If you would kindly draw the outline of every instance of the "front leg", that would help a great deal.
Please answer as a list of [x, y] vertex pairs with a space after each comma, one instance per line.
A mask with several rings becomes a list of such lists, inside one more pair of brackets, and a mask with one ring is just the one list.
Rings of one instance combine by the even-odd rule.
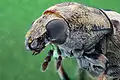
[[[70, 79], [67, 74], [62, 65], [62, 63], [59, 67], [59, 69], [57, 71], [59, 75], [61, 80], [70, 80]], [[57, 64], [57, 59], [56, 61], [56, 66]]]
[[49, 62], [50, 62], [53, 55], [53, 50], [50, 50], [48, 53], [48, 54], [44, 61], [42, 65], [42, 71], [45, 71], [47, 69]]
[[56, 67], [59, 75], [61, 79], [62, 80], [70, 80], [62, 65], [62, 54], [59, 48], [60, 47], [57, 47], [58, 57], [57, 59], [56, 57]]

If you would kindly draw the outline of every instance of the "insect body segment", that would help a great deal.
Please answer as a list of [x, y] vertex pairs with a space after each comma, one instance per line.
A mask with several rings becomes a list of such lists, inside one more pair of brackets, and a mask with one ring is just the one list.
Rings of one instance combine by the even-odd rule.
[[[46, 70], [48, 65], [52, 58], [53, 56], [56, 60], [56, 67], [59, 72], [58, 73], [60, 72], [60, 75], [64, 76], [65, 72], [61, 64], [62, 62], [62, 58], [65, 57], [75, 58], [77, 62], [78, 66], [78, 68], [80, 68], [84, 69], [88, 71], [93, 75], [97, 77], [101, 75], [99, 74], [105, 73], [105, 75], [110, 76], [117, 78], [120, 78], [119, 73], [120, 75], [120, 68], [119, 70], [120, 64], [120, 38], [120, 14], [119, 14], [115, 12], [111, 12], [86, 6], [78, 3], [72, 2], [67, 2], [65, 3], [61, 3], [53, 6], [49, 8], [44, 12], [40, 18], [36, 19], [32, 25], [31, 29], [27, 32], [25, 44], [27, 49], [33, 51], [33, 55], [37, 55], [37, 54], [41, 53], [41, 51], [47, 47], [47, 44], [51, 45], [51, 49], [48, 53], [42, 65], [42, 70], [44, 71]], [[66, 77], [66, 80], [68, 80], [68, 77]], [[105, 65], [108, 64], [110, 65]]]
[[42, 65], [42, 71], [45, 71], [47, 67], [49, 62], [50, 62], [53, 55], [53, 50], [50, 50], [48, 53], [47, 58], [46, 56], [45, 60]]

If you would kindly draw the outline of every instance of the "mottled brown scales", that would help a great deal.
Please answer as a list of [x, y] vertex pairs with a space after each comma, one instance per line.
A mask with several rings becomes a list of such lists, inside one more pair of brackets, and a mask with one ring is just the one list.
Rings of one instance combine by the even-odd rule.
[[[28, 33], [27, 35], [31, 35], [31, 37], [36, 38], [43, 34], [46, 30], [45, 31], [45, 26], [50, 20], [57, 19], [65, 19], [69, 24], [71, 29], [74, 29], [74, 27], [83, 27], [88, 26], [86, 27], [89, 31], [89, 29], [92, 29], [91, 25], [95, 25], [100, 27], [103, 28], [110, 28], [110, 26], [109, 22], [105, 16], [97, 9], [93, 8], [91, 8], [81, 5], [77, 3], [64, 3], [62, 4], [61, 2], [61, 4], [53, 6], [47, 9], [44, 13], [40, 18], [36, 19], [32, 26], [34, 26], [34, 31], [32, 30], [33, 28], [31, 28], [31, 29]], [[83, 26], [80, 26], [80, 24], [83, 24]], [[42, 28], [39, 28], [40, 27]]]
[[[79, 24], [84, 24], [86, 26], [90, 25], [93, 24], [91, 25], [95, 24], [96, 26], [100, 26], [106, 28], [104, 27], [109, 28], [109, 26], [110, 26], [108, 21], [107, 19], [98, 9], [87, 7], [83, 5], [81, 5], [77, 3], [63, 3], [65, 4], [61, 4], [53, 6], [47, 9], [48, 10], [54, 10], [61, 15], [64, 19], [68, 21], [69, 24], [70, 22], [71, 28], [75, 27], [79, 27], [78, 23]], [[90, 28], [89, 26], [88, 29]]]

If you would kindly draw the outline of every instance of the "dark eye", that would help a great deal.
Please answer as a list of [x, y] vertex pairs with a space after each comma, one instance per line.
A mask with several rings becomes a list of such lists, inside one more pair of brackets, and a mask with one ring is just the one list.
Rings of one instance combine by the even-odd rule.
[[44, 39], [42, 40], [41, 41], [38, 37], [37, 39], [31, 40], [33, 41], [29, 43], [28, 41], [26, 44], [26, 45], [29, 49], [38, 53], [44, 48], [46, 43], [45, 43]]
[[38, 39], [33, 40], [32, 42], [28, 43], [26, 43], [30, 50], [37, 50], [39, 48], [39, 44]]
[[49, 22], [46, 26], [47, 33], [51, 40], [52, 39], [59, 40], [61, 39], [59, 38], [64, 39], [66, 34], [65, 34], [68, 27], [67, 23], [66, 22], [62, 20], [56, 20], [58, 19], [54, 20], [53, 20]]
[[31, 44], [30, 45], [32, 49], [36, 49], [38, 46], [38, 41], [37, 40], [33, 40]]

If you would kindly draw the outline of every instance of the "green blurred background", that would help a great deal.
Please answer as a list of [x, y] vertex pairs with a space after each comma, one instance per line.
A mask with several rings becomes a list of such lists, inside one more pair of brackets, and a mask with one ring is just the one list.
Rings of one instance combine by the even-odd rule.
[[[120, 0], [0, 0], [0, 80], [60, 80], [58, 75], [55, 69], [54, 63], [54, 59], [49, 66], [49, 69], [45, 72], [41, 72], [41, 63], [43, 62], [44, 58], [46, 55], [44, 52], [41, 54], [37, 56], [33, 56], [32, 57], [31, 52], [27, 51], [24, 46], [25, 35], [28, 30], [30, 27], [32, 22], [42, 14], [44, 10], [53, 5], [58, 3], [72, 1], [81, 3], [86, 5], [91, 6], [98, 8], [101, 8], [114, 10], [118, 12], [120, 12], [120, 10], [119, 6]], [[67, 60], [64, 60], [63, 64], [67, 72], [72, 80], [76, 80], [76, 73], [77, 69], [75, 60], [69, 59], [65, 59]]]

